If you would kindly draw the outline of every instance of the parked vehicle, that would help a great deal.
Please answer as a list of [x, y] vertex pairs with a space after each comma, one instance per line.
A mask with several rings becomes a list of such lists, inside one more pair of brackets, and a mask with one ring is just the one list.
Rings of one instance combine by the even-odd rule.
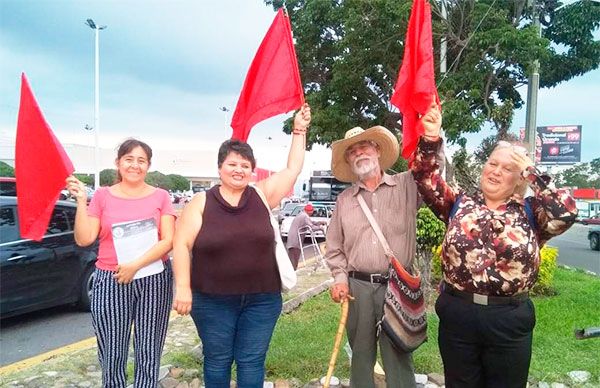
[[0, 197], [0, 318], [4, 318], [59, 305], [76, 303], [84, 310], [89, 310], [94, 271], [98, 248], [97, 244], [83, 248], [75, 244], [73, 231], [76, 209], [76, 205], [69, 201], [57, 201], [46, 234], [40, 242], [20, 237], [16, 197]]
[[279, 224], [280, 223], [281, 224], [283, 220], [291, 215], [293, 211], [297, 208], [301, 208], [303, 209], [306, 204], [304, 203], [290, 202], [285, 204], [283, 208], [281, 208], [277, 216]]
[[589, 229], [588, 234], [588, 238], [590, 242], [590, 249], [592, 250], [596, 250], [600, 251], [600, 226], [594, 226]]
[[600, 213], [597, 214], [591, 217], [581, 219], [581, 223], [584, 225], [589, 225], [587, 224], [596, 225], [600, 225]]
[[0, 196], [16, 196], [16, 178], [12, 177], [0, 177]]
[[[281, 235], [283, 238], [287, 238], [292, 223], [296, 215], [297, 215], [304, 210], [305, 204], [301, 204], [303, 205], [296, 206], [290, 215], [284, 218], [281, 223], [280, 230]], [[313, 204], [314, 211], [312, 216], [310, 217], [313, 222], [321, 222], [325, 221], [329, 225], [331, 215], [330, 210], [327, 206], [323, 205], [317, 205]], [[321, 238], [325, 238], [325, 233], [319, 230], [315, 232], [315, 237]]]

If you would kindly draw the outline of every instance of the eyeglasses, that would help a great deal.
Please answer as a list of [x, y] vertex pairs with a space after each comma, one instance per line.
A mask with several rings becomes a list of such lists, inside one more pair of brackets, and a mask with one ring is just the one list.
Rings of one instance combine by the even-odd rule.
[[497, 142], [496, 148], [510, 148], [517, 153], [527, 156], [528, 154], [528, 150], [523, 146], [511, 144], [511, 143], [507, 141], [502, 140]]

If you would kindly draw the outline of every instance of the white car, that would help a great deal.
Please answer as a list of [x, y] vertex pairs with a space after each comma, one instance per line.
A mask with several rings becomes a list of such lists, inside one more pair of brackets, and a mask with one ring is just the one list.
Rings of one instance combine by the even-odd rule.
[[304, 203], [300, 203], [288, 202], [281, 208], [280, 209], [277, 215], [277, 219], [280, 225], [284, 218], [289, 217], [294, 210], [298, 207], [300, 207], [303, 209], [306, 204]]
[[[313, 214], [310, 218], [314, 223], [321, 222], [326, 222], [325, 231], [328, 224], [329, 226], [331, 210], [325, 205], [313, 204], [314, 210]], [[287, 238], [292, 223], [296, 215], [297, 215], [302, 211], [304, 211], [304, 205], [302, 206], [297, 206], [292, 212], [289, 216], [283, 218], [280, 228], [280, 233], [283, 238]], [[320, 230], [316, 230], [315, 233], [315, 237], [320, 238], [325, 238], [325, 232]]]

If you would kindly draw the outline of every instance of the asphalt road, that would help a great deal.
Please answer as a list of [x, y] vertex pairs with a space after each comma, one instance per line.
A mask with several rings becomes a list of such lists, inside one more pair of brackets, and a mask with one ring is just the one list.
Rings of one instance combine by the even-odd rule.
[[577, 268], [586, 269], [600, 275], [600, 251], [591, 251], [587, 237], [588, 231], [591, 226], [586, 226], [579, 224], [575, 224], [566, 232], [562, 235], [550, 240], [547, 245], [555, 246], [559, 248], [559, 252], [558, 263]]
[[75, 307], [67, 306], [61, 306], [6, 319], [0, 321], [0, 366], [4, 366], [85, 339], [94, 336], [91, 320], [90, 313], [78, 311]]

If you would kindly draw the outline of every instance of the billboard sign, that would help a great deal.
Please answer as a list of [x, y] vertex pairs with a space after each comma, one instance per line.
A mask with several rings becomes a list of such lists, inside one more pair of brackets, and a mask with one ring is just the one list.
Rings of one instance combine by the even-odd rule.
[[[581, 139], [582, 125], [564, 125], [562, 126], [547, 126], [537, 127], [536, 146], [536, 164], [572, 164], [580, 162], [581, 156]], [[524, 129], [520, 132], [524, 135]]]

